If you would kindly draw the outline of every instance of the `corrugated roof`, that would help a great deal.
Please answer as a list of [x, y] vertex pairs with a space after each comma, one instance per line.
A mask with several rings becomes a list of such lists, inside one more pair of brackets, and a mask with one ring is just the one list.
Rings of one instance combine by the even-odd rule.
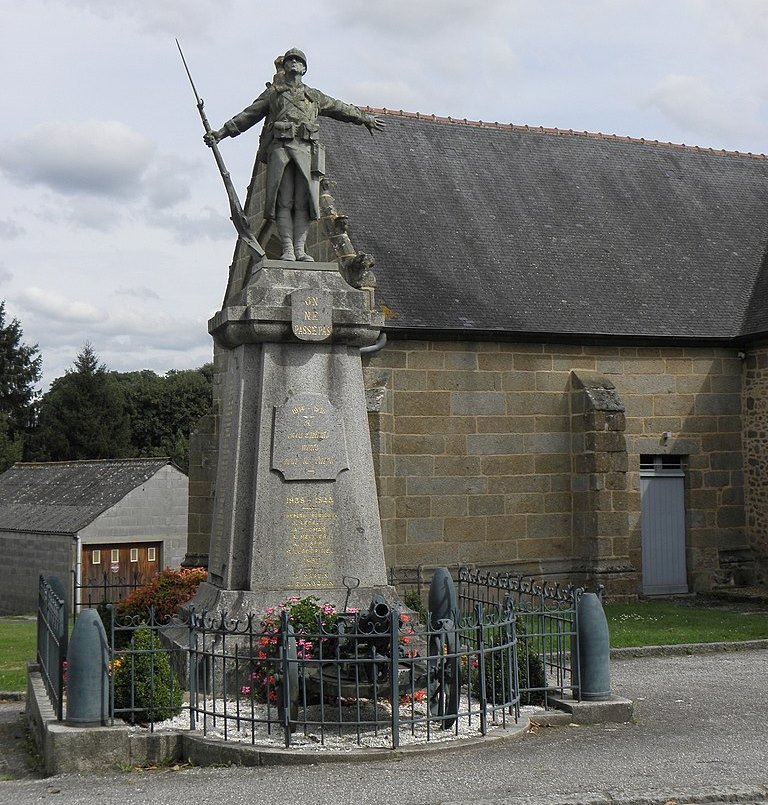
[[0, 476], [0, 531], [24, 531], [75, 534], [95, 519], [98, 515], [118, 502], [131, 491], [149, 479], [170, 462], [169, 458], [115, 459], [46, 463], [18, 463]]
[[519, 335], [577, 335], [728, 340], [768, 331], [768, 161], [764, 157], [606, 136], [485, 124], [471, 125], [401, 114], [387, 114], [387, 130], [371, 139], [357, 127], [323, 118], [321, 136], [328, 148], [327, 171], [338, 206], [350, 217], [350, 235], [356, 248], [376, 256], [377, 297], [392, 313], [386, 324], [390, 331], [480, 331], [508, 337]]

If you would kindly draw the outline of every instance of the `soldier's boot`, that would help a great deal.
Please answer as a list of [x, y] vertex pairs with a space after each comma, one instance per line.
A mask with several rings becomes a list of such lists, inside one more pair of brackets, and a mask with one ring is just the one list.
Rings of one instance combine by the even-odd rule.
[[294, 210], [293, 244], [296, 260], [305, 262], [314, 261], [314, 258], [305, 252], [305, 245], [308, 233], [310, 222], [308, 211], [304, 210]]
[[296, 261], [296, 257], [294, 249], [293, 235], [294, 229], [293, 218], [289, 209], [278, 209], [276, 219], [280, 244], [282, 249], [280, 260]]

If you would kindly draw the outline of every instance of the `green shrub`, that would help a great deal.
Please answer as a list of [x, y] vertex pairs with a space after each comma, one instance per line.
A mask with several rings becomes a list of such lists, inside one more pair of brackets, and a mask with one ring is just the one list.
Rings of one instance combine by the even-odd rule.
[[[181, 686], [171, 668], [168, 652], [163, 649], [159, 640], [148, 627], [140, 627], [135, 631], [128, 649], [120, 653], [113, 663], [112, 670], [114, 685], [114, 703], [116, 715], [131, 723], [144, 723], [161, 721], [177, 715], [181, 711], [182, 697]], [[130, 712], [118, 712], [130, 708]]]
[[[530, 648], [526, 636], [526, 630], [522, 618], [516, 619], [517, 644], [517, 662], [518, 686], [521, 691], [527, 688], [544, 688], [546, 679], [544, 665], [540, 656]], [[505, 658], [506, 651], [498, 650], [486, 654], [484, 663], [485, 688], [486, 698], [491, 702], [501, 703], [508, 699], [512, 682], [509, 678], [511, 669], [506, 666]], [[502, 645], [507, 641], [501, 628], [493, 628], [485, 631], [486, 648]], [[479, 698], [481, 690], [479, 667], [479, 661], [474, 657], [470, 669], [470, 684], [473, 695]], [[520, 705], [541, 705], [544, 701], [544, 690], [521, 692]]]
[[426, 621], [426, 609], [417, 590], [409, 590], [404, 594], [403, 599], [404, 604], [417, 615], [420, 623], [424, 624]]
[[131, 617], [137, 617], [142, 620], [147, 620], [149, 607], [153, 607], [156, 621], [160, 623], [165, 622], [178, 612], [179, 607], [194, 596], [201, 582], [206, 580], [207, 572], [204, 568], [184, 569], [175, 570], [167, 568], [147, 584], [136, 589], [116, 605], [116, 613], [120, 620]]

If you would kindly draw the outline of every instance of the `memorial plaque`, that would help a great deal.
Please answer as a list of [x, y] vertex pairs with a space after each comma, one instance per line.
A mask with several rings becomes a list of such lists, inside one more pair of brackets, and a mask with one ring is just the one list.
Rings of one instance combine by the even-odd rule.
[[324, 341], [332, 335], [332, 309], [333, 297], [329, 292], [313, 289], [299, 289], [291, 292], [292, 330], [295, 336], [304, 341]]
[[313, 493], [295, 494], [287, 493], [284, 499], [283, 515], [288, 529], [288, 546], [286, 552], [286, 560], [293, 566], [295, 575], [300, 586], [308, 588], [323, 588], [338, 583], [338, 573], [335, 563], [334, 539], [338, 528], [338, 516], [334, 494], [323, 491]]
[[324, 395], [313, 393], [300, 393], [289, 397], [283, 405], [275, 408], [272, 459], [272, 468], [280, 472], [286, 481], [301, 480], [335, 480], [340, 472], [349, 468], [343, 419], [338, 411]]

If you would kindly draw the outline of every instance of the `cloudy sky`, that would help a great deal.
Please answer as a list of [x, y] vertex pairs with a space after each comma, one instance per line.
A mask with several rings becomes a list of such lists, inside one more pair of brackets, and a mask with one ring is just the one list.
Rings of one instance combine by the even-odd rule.
[[[214, 127], [251, 102], [271, 76], [273, 58], [293, 45], [304, 49], [310, 61], [307, 83], [351, 103], [465, 118], [603, 132], [743, 151], [768, 153], [768, 0], [299, 0], [281, 4], [259, 0], [26, 0], [22, 3], [4, 1], [0, 34], [0, 65], [3, 81], [0, 139], [0, 299], [5, 299], [9, 316], [20, 318], [27, 343], [38, 343], [44, 360], [44, 386], [70, 366], [86, 340], [114, 370], [193, 368], [211, 358], [206, 322], [220, 304], [235, 240], [224, 192], [210, 153], [201, 142], [201, 125], [173, 38], [179, 37]], [[242, 197], [249, 178], [258, 136], [254, 132], [223, 143], [222, 152]]]

